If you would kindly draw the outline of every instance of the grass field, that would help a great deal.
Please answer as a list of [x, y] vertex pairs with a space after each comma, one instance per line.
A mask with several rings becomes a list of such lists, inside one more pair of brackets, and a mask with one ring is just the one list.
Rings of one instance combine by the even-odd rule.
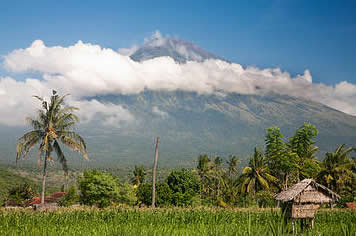
[[[189, 209], [178, 208], [160, 209], [153, 210], [149, 209], [119, 208], [106, 209], [102, 210], [94, 209], [68, 209], [65, 208], [54, 212], [34, 212], [31, 210], [0, 210], [0, 235], [206, 235], [290, 235], [291, 229], [289, 224], [286, 229], [283, 225], [281, 215], [278, 210], [240, 209], [213, 209], [209, 208]], [[356, 212], [336, 210], [320, 210], [316, 216], [316, 224], [313, 230], [310, 230], [303, 235], [356, 235]]]

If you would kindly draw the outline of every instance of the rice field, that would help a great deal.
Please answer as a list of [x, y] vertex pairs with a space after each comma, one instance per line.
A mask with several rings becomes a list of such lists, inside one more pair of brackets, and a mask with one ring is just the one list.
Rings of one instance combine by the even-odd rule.
[[[127, 208], [114, 208], [101, 210], [97, 209], [73, 209], [66, 208], [51, 212], [35, 212], [31, 210], [0, 210], [0, 235], [121, 235], [202, 235], [206, 236], [211, 235], [291, 235], [291, 225], [285, 226], [281, 215], [278, 210], [240, 209], [223, 209], [205, 208], [189, 209], [183, 208], [149, 209]], [[326, 210], [317, 212], [314, 229], [306, 232], [302, 235], [356, 235], [356, 212], [335, 210]]]

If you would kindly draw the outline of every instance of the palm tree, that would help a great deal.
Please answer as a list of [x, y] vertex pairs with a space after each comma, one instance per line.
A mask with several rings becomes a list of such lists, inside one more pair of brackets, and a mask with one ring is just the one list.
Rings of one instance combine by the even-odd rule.
[[250, 158], [249, 165], [248, 167], [244, 167], [242, 172], [241, 179], [240, 191], [243, 193], [248, 193], [252, 192], [255, 194], [258, 190], [262, 189], [266, 189], [266, 190], [270, 188], [270, 183], [276, 183], [277, 179], [268, 172], [268, 168], [266, 163], [265, 158], [262, 153], [259, 149], [255, 148], [254, 150], [254, 154], [252, 158]]
[[228, 175], [231, 179], [232, 175], [236, 175], [238, 171], [237, 166], [240, 162], [239, 158], [236, 156], [231, 155], [229, 160], [227, 161], [228, 167]]
[[200, 154], [198, 158], [197, 170], [200, 178], [201, 188], [200, 187], [201, 194], [200, 192], [201, 198], [204, 198], [203, 194], [206, 193], [207, 184], [208, 180], [208, 174], [211, 169], [211, 161], [208, 155], [204, 154]]
[[238, 185], [236, 179], [238, 172], [237, 166], [240, 161], [238, 157], [236, 156], [230, 155], [230, 159], [226, 161], [227, 165], [227, 169], [224, 173], [222, 177], [221, 186], [225, 202], [227, 202], [234, 203], [237, 197], [238, 191], [237, 192]]
[[355, 162], [350, 157], [351, 152], [355, 150], [355, 148], [351, 147], [344, 149], [346, 144], [342, 144], [336, 148], [335, 152], [330, 152], [326, 153], [326, 156], [322, 162], [322, 170], [318, 176], [319, 181], [325, 183], [331, 189], [338, 192], [346, 185], [351, 183], [353, 179], [356, 179], [356, 173], [353, 172], [352, 169], [355, 168]]
[[38, 112], [38, 119], [33, 119], [29, 118], [27, 119], [33, 128], [33, 130], [25, 134], [20, 138], [18, 139], [16, 161], [22, 157], [26, 157], [30, 150], [38, 144], [39, 144], [38, 155], [38, 163], [40, 167], [42, 163], [42, 157], [44, 153], [43, 173], [42, 178], [41, 204], [44, 204], [45, 188], [46, 180], [47, 162], [49, 161], [53, 162], [52, 153], [54, 151], [58, 158], [66, 175], [68, 172], [67, 160], [59, 144], [59, 141], [72, 150], [75, 150], [81, 153], [88, 160], [88, 156], [86, 150], [86, 145], [84, 139], [72, 130], [78, 121], [78, 117], [72, 113], [74, 110], [78, 110], [78, 108], [71, 106], [63, 106], [64, 100], [66, 96], [59, 96], [56, 91], [52, 90], [52, 95], [50, 99], [50, 103], [38, 96], [33, 96], [42, 102], [42, 108]]
[[137, 185], [135, 186], [139, 186], [144, 181], [146, 174], [143, 166], [139, 166], [135, 165], [135, 169], [133, 171], [133, 176], [131, 180], [132, 184]]
[[214, 178], [212, 179], [213, 181], [215, 193], [215, 200], [218, 200], [219, 198], [220, 193], [221, 189], [221, 185], [223, 184], [223, 172], [224, 170], [221, 165], [222, 165], [222, 158], [218, 156], [216, 156], [214, 160], [213, 166], [214, 174]]

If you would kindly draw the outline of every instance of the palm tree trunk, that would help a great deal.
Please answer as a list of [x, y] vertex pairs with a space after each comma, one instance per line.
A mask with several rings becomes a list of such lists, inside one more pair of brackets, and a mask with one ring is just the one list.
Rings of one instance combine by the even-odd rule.
[[160, 137], [157, 137], [155, 152], [154, 164], [153, 168], [152, 181], [152, 206], [150, 207], [155, 208], [155, 195], [156, 197], [155, 191], [156, 175], [157, 164], [158, 158], [158, 151], [160, 139]]
[[49, 153], [47, 150], [45, 156], [44, 161], [43, 172], [42, 181], [41, 198], [41, 204], [44, 204], [45, 202], [45, 190], [46, 176], [47, 160]]
[[288, 182], [289, 174], [286, 174], [285, 177], [285, 183], [284, 190], [287, 190], [288, 188]]

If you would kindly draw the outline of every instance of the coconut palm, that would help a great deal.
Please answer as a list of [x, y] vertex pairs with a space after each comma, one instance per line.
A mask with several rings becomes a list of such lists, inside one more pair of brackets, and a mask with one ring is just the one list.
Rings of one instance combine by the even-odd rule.
[[277, 179], [268, 172], [268, 168], [263, 154], [259, 149], [255, 148], [254, 150], [254, 154], [252, 158], [250, 158], [249, 165], [248, 167], [244, 167], [242, 171], [240, 189], [241, 193], [248, 193], [252, 192], [255, 194], [258, 190], [265, 189], [270, 189], [270, 183], [276, 183]]
[[331, 189], [338, 192], [346, 185], [351, 183], [353, 179], [356, 179], [356, 174], [351, 170], [356, 167], [354, 160], [350, 158], [351, 152], [356, 148], [350, 147], [345, 149], [345, 143], [336, 148], [335, 152], [328, 152], [322, 162], [322, 170], [318, 176], [318, 180], [326, 184]]
[[209, 177], [209, 173], [211, 169], [211, 165], [212, 165], [211, 161], [208, 155], [204, 154], [200, 154], [198, 158], [197, 169], [200, 179], [201, 187], [200, 189], [201, 193], [200, 193], [202, 198], [204, 197], [203, 194], [206, 193], [207, 189], [207, 186]]
[[237, 166], [240, 162], [239, 158], [236, 156], [231, 155], [229, 160], [227, 161], [228, 167], [228, 171], [227, 169], [228, 175], [231, 179], [232, 175], [237, 175], [238, 171]]
[[131, 180], [132, 184], [137, 185], [135, 186], [139, 186], [144, 181], [146, 174], [143, 166], [139, 166], [135, 165], [135, 168], [132, 173], [133, 175], [132, 179]]
[[67, 160], [58, 142], [62, 143], [71, 150], [75, 150], [82, 154], [88, 160], [88, 156], [86, 150], [86, 145], [84, 139], [72, 130], [79, 119], [72, 112], [79, 109], [72, 106], [64, 106], [64, 100], [66, 96], [60, 96], [53, 89], [49, 104], [45, 99], [38, 96], [33, 96], [42, 102], [42, 108], [38, 111], [38, 115], [37, 119], [28, 118], [28, 120], [33, 129], [33, 130], [25, 134], [20, 138], [18, 139], [16, 161], [22, 157], [26, 157], [30, 150], [38, 144], [39, 144], [38, 155], [38, 163], [40, 167], [42, 163], [42, 159], [44, 159], [42, 180], [41, 201], [42, 205], [44, 202], [45, 191], [47, 164], [48, 161], [53, 162], [52, 153], [54, 150], [62, 167], [66, 175], [68, 172]]

